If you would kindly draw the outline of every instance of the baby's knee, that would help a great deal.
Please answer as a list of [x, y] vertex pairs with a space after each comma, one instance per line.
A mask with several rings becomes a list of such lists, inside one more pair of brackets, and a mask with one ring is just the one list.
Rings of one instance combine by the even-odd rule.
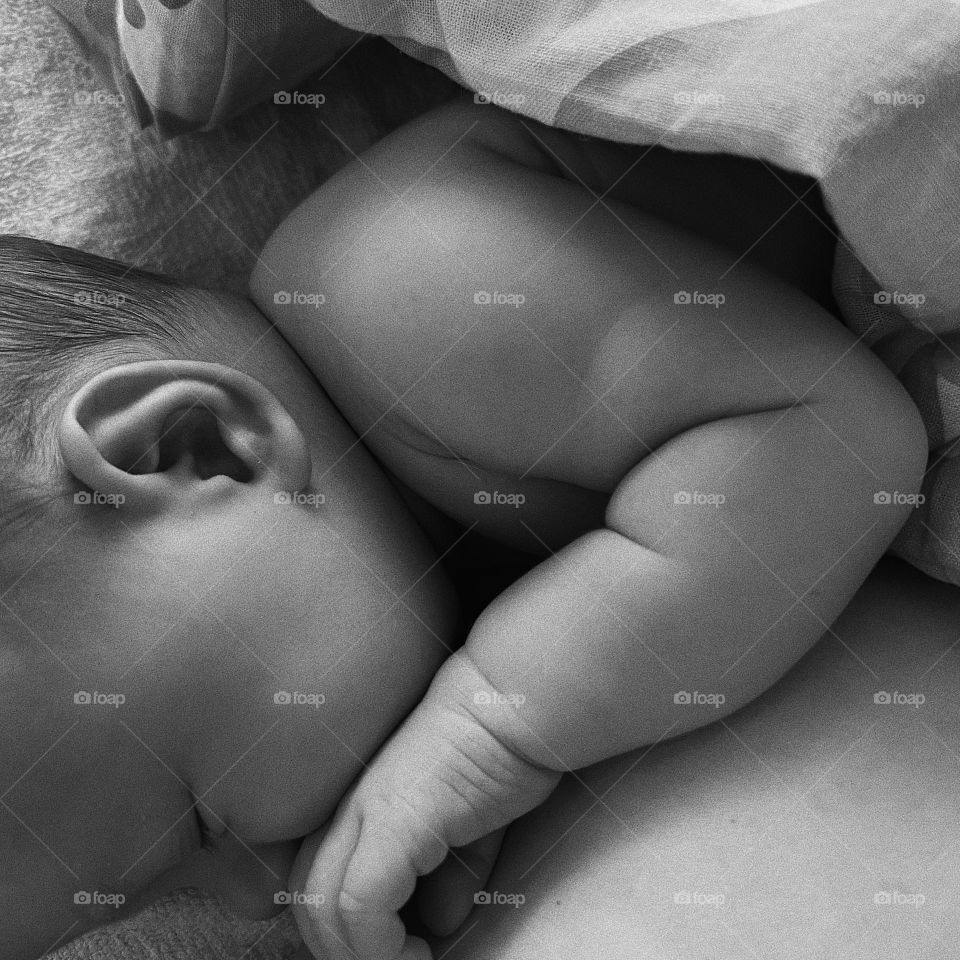
[[864, 350], [864, 356], [853, 376], [836, 383], [825, 408], [824, 424], [828, 431], [835, 422], [839, 441], [845, 441], [844, 454], [859, 460], [876, 484], [874, 504], [897, 506], [894, 493], [909, 496], [919, 491], [927, 462], [929, 446], [926, 428], [917, 407], [904, 387], [872, 352]]

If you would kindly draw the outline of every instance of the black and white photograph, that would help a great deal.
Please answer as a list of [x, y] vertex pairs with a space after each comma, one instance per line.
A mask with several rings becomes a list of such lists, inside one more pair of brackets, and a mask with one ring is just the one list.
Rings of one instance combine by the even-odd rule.
[[4, 0], [0, 19], [0, 960], [952, 960], [960, 942], [960, 2], [950, 0]]

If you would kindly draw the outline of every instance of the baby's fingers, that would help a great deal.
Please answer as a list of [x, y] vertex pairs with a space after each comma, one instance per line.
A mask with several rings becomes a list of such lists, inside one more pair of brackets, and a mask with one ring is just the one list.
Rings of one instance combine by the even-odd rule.
[[[354, 829], [344, 828], [342, 816], [334, 820], [336, 827], [330, 823], [303, 840], [287, 884], [292, 894], [292, 909], [300, 934], [312, 956], [321, 960], [336, 960], [353, 956], [345, 932], [340, 927], [335, 904], [343, 871], [355, 844], [359, 823], [354, 819], [351, 824]], [[336, 868], [338, 855], [340, 867]]]
[[419, 915], [432, 934], [439, 936], [449, 936], [461, 926], [473, 908], [476, 894], [484, 889], [497, 859], [506, 828], [502, 828], [465, 846], [453, 849], [438, 869], [421, 879], [416, 894]]
[[[304, 841], [290, 877], [295, 916], [303, 939], [318, 960], [429, 960], [430, 950], [424, 941], [408, 936], [397, 912], [412, 895], [418, 874], [432, 871], [443, 859], [447, 851], [429, 801], [424, 812], [419, 812], [416, 792], [397, 803], [398, 797], [385, 792], [381, 789], [355, 789], [346, 797], [330, 825]], [[378, 782], [372, 771], [366, 782]]]
[[442, 908], [443, 920], [456, 926], [468, 912], [475, 892], [482, 888], [499, 846], [499, 838], [471, 847], [541, 803], [554, 788], [561, 774], [532, 764], [491, 731], [471, 709], [476, 685], [484, 681], [463, 657], [452, 656], [438, 674], [425, 698], [383, 747], [342, 802], [322, 843], [317, 843], [305, 890], [311, 899], [297, 915], [306, 940], [321, 960], [418, 960], [431, 956], [425, 942], [408, 936], [397, 913], [414, 892], [418, 877], [433, 872], [443, 861], [451, 847], [467, 848], [468, 854], [479, 858], [474, 877], [461, 878], [463, 903]]
[[318, 960], [430, 960], [430, 950], [424, 942], [408, 936], [396, 911], [409, 897], [415, 885], [417, 857], [410, 846], [417, 843], [417, 833], [403, 840], [379, 816], [347, 804], [328, 827], [307, 838], [303, 844], [290, 878], [294, 912], [303, 941]]
[[391, 807], [379, 814], [369, 811], [364, 814], [359, 838], [342, 883], [337, 906], [348, 945], [358, 960], [411, 960], [431, 957], [424, 941], [406, 935], [405, 928], [397, 912], [413, 894], [418, 875], [428, 872], [441, 862], [446, 852], [446, 845], [429, 820], [418, 818], [405, 807], [402, 813]]

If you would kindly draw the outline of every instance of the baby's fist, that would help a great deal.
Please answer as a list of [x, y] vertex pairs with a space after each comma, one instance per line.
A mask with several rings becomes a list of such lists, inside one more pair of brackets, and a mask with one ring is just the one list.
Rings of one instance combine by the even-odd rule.
[[[414, 891], [418, 877], [431, 872], [443, 862], [451, 848], [470, 846], [475, 857], [463, 856], [461, 866], [468, 871], [478, 852], [492, 862], [501, 828], [543, 802], [557, 784], [561, 774], [531, 763], [515, 747], [524, 737], [520, 720], [499, 718], [499, 733], [495, 736], [478, 705], [500, 696], [487, 683], [463, 650], [444, 663], [424, 699], [387, 742], [343, 800], [329, 827], [305, 842], [290, 881], [298, 893], [295, 910], [302, 935], [316, 957], [328, 960], [412, 960], [431, 956], [424, 941], [407, 935], [397, 912]], [[440, 914], [466, 916], [467, 906], [458, 911], [446, 906]], [[507, 746], [502, 732], [513, 724], [516, 734]], [[478, 876], [477, 889], [487, 878]]]

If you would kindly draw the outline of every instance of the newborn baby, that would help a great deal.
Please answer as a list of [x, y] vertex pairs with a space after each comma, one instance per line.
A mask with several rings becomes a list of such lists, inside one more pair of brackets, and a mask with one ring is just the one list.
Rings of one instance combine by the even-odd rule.
[[[705, 238], [718, 228], [696, 222], [696, 190], [672, 197], [617, 145], [579, 139], [486, 106], [453, 103], [398, 130], [328, 182], [280, 226], [251, 279], [253, 301], [190, 289], [92, 257], [14, 238], [0, 244], [0, 327], [5, 373], [6, 516], [0, 597], [6, 640], [3, 829], [3, 942], [27, 958], [122, 912], [176, 886], [205, 885], [252, 914], [293, 900], [305, 941], [318, 958], [427, 956], [397, 916], [418, 879], [428, 929], [445, 934], [462, 923], [493, 862], [504, 827], [547, 797], [562, 773], [705, 724], [745, 704], [773, 683], [827, 630], [902, 524], [925, 464], [926, 436], [908, 396], [878, 361], [805, 292], [796, 251], [759, 244], [745, 209], [738, 254]], [[467, 529], [531, 556], [531, 570], [487, 607], [459, 648], [454, 605], [434, 548], [452, 549]], [[677, 224], [650, 214], [675, 209]]]

